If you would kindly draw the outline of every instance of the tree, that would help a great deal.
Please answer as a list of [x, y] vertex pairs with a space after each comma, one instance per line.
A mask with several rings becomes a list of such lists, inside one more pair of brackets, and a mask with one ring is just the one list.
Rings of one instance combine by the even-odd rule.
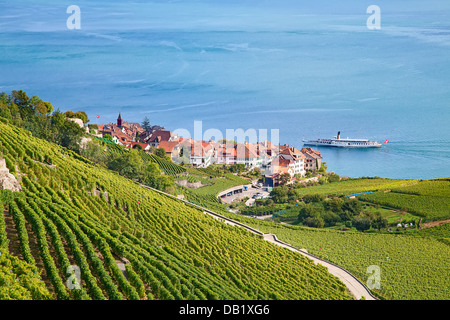
[[284, 173], [280, 176], [279, 183], [281, 185], [286, 185], [291, 179], [291, 177], [289, 173]]
[[35, 113], [35, 114], [42, 115], [50, 114], [53, 111], [53, 107], [51, 103], [42, 100], [37, 96], [33, 96], [29, 101], [30, 106], [32, 107]]
[[82, 111], [79, 111], [75, 113], [73, 111], [69, 110], [64, 113], [67, 118], [76, 118], [80, 119], [85, 123], [89, 122], [89, 121], [88, 117], [86, 113]]
[[322, 173], [325, 173], [327, 169], [327, 167], [326, 162], [322, 162], [321, 165], [320, 169], [318, 171]]
[[155, 152], [155, 155], [161, 158], [165, 158], [166, 154], [165, 149], [163, 148], [157, 148]]
[[146, 115], [142, 123], [141, 124], [142, 128], [146, 130], [147, 131], [149, 131], [151, 128], [150, 122], [147, 116]]
[[335, 213], [341, 213], [342, 211], [342, 207], [344, 203], [344, 200], [341, 198], [336, 197], [332, 197], [325, 200], [324, 204], [326, 209], [331, 211]]
[[143, 174], [142, 170], [143, 166], [143, 162], [142, 158], [138, 155], [136, 151], [131, 149], [129, 152], [125, 152], [122, 154], [117, 154], [110, 160], [108, 164], [108, 168], [112, 170], [117, 171], [119, 174], [131, 179], [135, 179], [140, 180], [144, 174]]
[[149, 163], [146, 168], [145, 172], [144, 183], [149, 186], [165, 192], [172, 193], [175, 189], [175, 185], [172, 176], [162, 175], [159, 166], [155, 163]]
[[376, 212], [373, 217], [371, 223], [372, 227], [378, 230], [379, 231], [382, 229], [386, 228], [388, 226], [388, 222], [387, 219], [382, 217], [381, 213], [377, 212]]
[[325, 224], [324, 220], [320, 217], [307, 217], [303, 222], [303, 224], [310, 227], [319, 228], [323, 228]]
[[136, 144], [132, 147], [134, 148], [132, 149], [143, 150], [142, 146], [138, 144]]
[[154, 163], [149, 163], [146, 167], [146, 169], [144, 175], [144, 183], [149, 186], [155, 188], [159, 187], [158, 186], [158, 181], [157, 183], [158, 178], [161, 174], [160, 168], [159, 168], [158, 164]]
[[105, 134], [104, 133], [103, 138], [112, 142], [113, 141], [113, 137], [109, 134]]
[[[191, 149], [190, 145], [183, 144], [180, 151], [177, 155], [174, 155], [173, 160], [176, 164], [180, 165], [189, 164], [190, 162]], [[152, 146], [149, 151], [155, 154], [156, 154], [156, 148]]]
[[175, 188], [174, 182], [173, 181], [173, 177], [168, 175], [160, 175], [158, 179], [158, 189], [165, 192], [170, 193], [174, 192]]
[[340, 176], [337, 174], [333, 173], [329, 175], [328, 178], [328, 182], [332, 183], [333, 182], [339, 182], [340, 180]]
[[368, 230], [371, 226], [371, 220], [369, 217], [360, 215], [362, 216], [357, 216], [353, 218], [352, 223], [355, 228], [359, 231], [363, 231]]
[[261, 173], [261, 170], [258, 168], [256, 167], [252, 169], [247, 173], [251, 176], [255, 177], [259, 177]]
[[307, 194], [302, 197], [303, 202], [307, 203], [316, 202], [316, 203], [321, 202], [325, 200], [325, 197], [323, 195], [317, 194]]
[[11, 101], [14, 105], [15, 104], [21, 108], [29, 108], [29, 99], [30, 99], [26, 93], [24, 91], [20, 90], [19, 91], [13, 90], [12, 93]]
[[353, 215], [359, 214], [361, 211], [362, 207], [358, 199], [353, 199], [345, 198], [344, 203], [342, 206], [342, 210], [350, 212]]
[[69, 110], [68, 109], [65, 113], [64, 111], [64, 115], [68, 118], [74, 118], [75, 114], [73, 111]]
[[319, 205], [311, 204], [302, 204], [300, 207], [300, 212], [298, 216], [298, 220], [303, 222], [306, 218], [311, 217], [318, 218], [322, 216], [324, 212], [324, 210], [323, 206]]
[[336, 225], [337, 222], [340, 222], [341, 219], [339, 215], [331, 211], [326, 211], [320, 216], [322, 217], [324, 221], [326, 226], [332, 226]]
[[76, 152], [79, 152], [80, 148], [79, 144], [83, 131], [76, 123], [69, 121], [65, 120], [62, 124], [58, 129], [57, 141], [60, 145], [65, 147]]
[[245, 164], [239, 163], [241, 164], [233, 164], [229, 166], [228, 167], [228, 171], [231, 172], [240, 174], [241, 173], [246, 170]]
[[288, 199], [288, 192], [289, 190], [287, 186], [278, 186], [280, 187], [275, 187], [270, 193], [270, 195], [274, 202], [279, 203], [283, 203], [287, 201]]
[[328, 182], [326, 177], [322, 177], [324, 176], [318, 178], [318, 184], [321, 185], [322, 185]]
[[298, 193], [297, 193], [296, 189], [290, 189], [288, 192], [287, 197], [288, 195], [288, 201], [294, 201], [298, 199], [299, 197]]

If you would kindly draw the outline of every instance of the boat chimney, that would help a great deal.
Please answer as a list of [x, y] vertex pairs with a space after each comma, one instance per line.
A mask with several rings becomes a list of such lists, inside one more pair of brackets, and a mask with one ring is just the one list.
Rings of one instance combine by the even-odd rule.
[[338, 131], [337, 138], [338, 139], [340, 139], [340, 131]]

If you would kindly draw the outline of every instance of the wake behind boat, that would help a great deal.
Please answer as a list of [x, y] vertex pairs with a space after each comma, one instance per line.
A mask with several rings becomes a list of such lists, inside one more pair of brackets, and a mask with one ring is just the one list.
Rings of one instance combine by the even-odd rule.
[[[316, 140], [303, 140], [304, 145], [315, 146], [337, 147], [348, 148], [372, 148], [376, 147], [377, 148], [381, 147], [382, 143], [375, 141], [371, 141], [367, 139], [356, 139], [348, 138], [344, 139], [340, 137], [340, 130], [335, 138], [331, 139], [323, 139], [319, 138]], [[384, 142], [387, 143], [387, 140]]]

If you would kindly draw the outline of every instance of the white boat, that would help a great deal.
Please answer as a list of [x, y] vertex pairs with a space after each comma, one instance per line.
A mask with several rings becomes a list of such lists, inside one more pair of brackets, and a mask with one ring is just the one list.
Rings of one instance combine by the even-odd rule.
[[303, 140], [304, 145], [315, 146], [335, 147], [350, 148], [377, 148], [381, 147], [382, 143], [375, 141], [371, 141], [367, 139], [360, 139], [344, 138], [346, 139], [340, 137], [340, 130], [335, 138], [331, 139], [325, 139], [319, 138], [316, 140]]

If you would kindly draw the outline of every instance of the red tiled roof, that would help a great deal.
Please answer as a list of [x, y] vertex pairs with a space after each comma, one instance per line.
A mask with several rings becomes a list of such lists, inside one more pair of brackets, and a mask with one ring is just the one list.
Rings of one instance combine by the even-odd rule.
[[148, 141], [152, 142], [156, 141], [160, 142], [161, 141], [169, 141], [169, 140], [172, 135], [173, 134], [169, 131], [165, 130], [158, 130], [154, 132], [153, 132], [149, 140]]
[[284, 155], [279, 155], [272, 161], [271, 165], [274, 166], [281, 166], [288, 167], [289, 165], [293, 165], [293, 160], [287, 159], [282, 156]]
[[279, 154], [288, 155], [295, 159], [304, 158], [305, 158], [305, 155], [300, 151], [294, 147], [287, 147], [289, 148], [284, 148]]
[[279, 145], [278, 149], [281, 154], [285, 149], [289, 148], [289, 145], [285, 144], [286, 145]]
[[320, 152], [308, 147], [309, 148], [304, 148], [302, 149], [302, 153], [306, 154], [313, 158], [318, 159], [322, 158], [322, 156]]
[[164, 149], [166, 153], [172, 153], [175, 147], [181, 143], [178, 141], [161, 141], [158, 146], [159, 148], [163, 148]]

